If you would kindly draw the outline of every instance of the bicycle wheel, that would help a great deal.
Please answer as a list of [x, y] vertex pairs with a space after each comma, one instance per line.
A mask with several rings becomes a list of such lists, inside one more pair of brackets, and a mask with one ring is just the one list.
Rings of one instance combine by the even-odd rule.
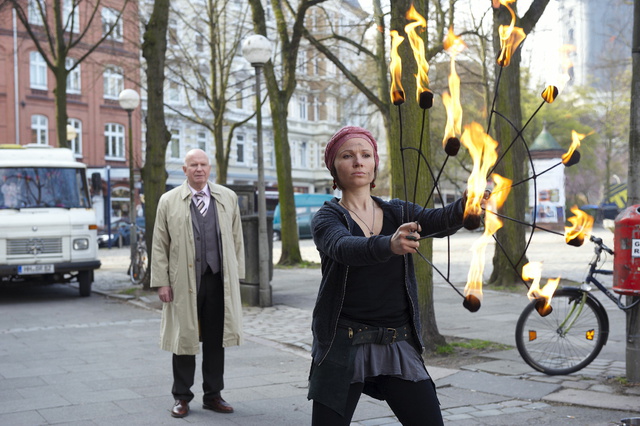
[[134, 260], [131, 266], [131, 270], [130, 277], [132, 283], [137, 285], [142, 283], [145, 279], [147, 274], [148, 266], [148, 256], [145, 247], [139, 246], [136, 251]]
[[595, 300], [588, 293], [583, 307], [581, 303], [583, 292], [576, 289], [561, 289], [556, 291], [551, 303], [553, 310], [547, 317], [541, 317], [535, 309], [535, 302], [529, 303], [521, 314], [516, 327], [516, 343], [518, 351], [525, 362], [536, 370], [540, 371], [548, 375], [563, 375], [573, 373], [587, 366], [599, 353], [606, 341], [605, 337], [608, 333], [608, 322], [606, 314]]

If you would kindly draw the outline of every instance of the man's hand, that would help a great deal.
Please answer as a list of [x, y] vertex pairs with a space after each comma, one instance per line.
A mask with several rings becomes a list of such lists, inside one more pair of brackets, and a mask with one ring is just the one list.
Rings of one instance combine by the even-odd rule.
[[165, 303], [169, 303], [172, 302], [173, 298], [173, 294], [171, 286], [164, 286], [158, 288], [158, 295], [160, 300]]

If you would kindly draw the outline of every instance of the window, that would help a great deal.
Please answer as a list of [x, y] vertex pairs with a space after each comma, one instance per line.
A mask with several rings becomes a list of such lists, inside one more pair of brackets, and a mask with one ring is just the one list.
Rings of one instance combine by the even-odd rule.
[[31, 118], [31, 143], [46, 145], [48, 145], [48, 118], [43, 115], [33, 115]]
[[123, 160], [125, 159], [124, 140], [124, 126], [114, 123], [107, 123], [105, 126], [105, 155], [106, 159], [116, 159]]
[[71, 31], [75, 33], [79, 33], [79, 2], [75, 2], [72, 0], [64, 0], [63, 7], [63, 14], [64, 20], [63, 25], [66, 31]]
[[180, 87], [178, 83], [174, 82], [169, 82], [168, 86], [167, 95], [167, 101], [172, 103], [176, 103], [180, 102]]
[[111, 31], [107, 39], [117, 41], [123, 41], [123, 30], [122, 21], [119, 12], [115, 9], [104, 7], [103, 6], [101, 15], [102, 19], [102, 35], [105, 35]]
[[257, 138], [255, 137], [253, 137], [252, 146], [252, 163], [253, 165], [257, 165], [258, 163], [258, 149]]
[[244, 164], [244, 136], [239, 134], [236, 138], [236, 162], [239, 164]]
[[180, 140], [181, 139], [180, 130], [176, 129], [172, 129], [171, 132], [172, 136], [169, 145], [169, 155], [171, 159], [180, 159]]
[[170, 18], [168, 24], [168, 38], [169, 44], [174, 45], [178, 45], [178, 27], [176, 19], [172, 18]]
[[307, 142], [301, 142], [299, 145], [299, 159], [298, 163], [301, 168], [307, 168], [308, 164], [308, 160], [307, 162], [308, 157]]
[[124, 79], [122, 69], [118, 67], [112, 66], [108, 66], [105, 70], [103, 74], [104, 86], [104, 98], [117, 100], [120, 93], [124, 88]]
[[326, 102], [327, 116], [327, 120], [330, 121], [334, 121], [334, 123], [337, 119], [337, 110], [336, 99], [333, 97], [329, 97]]
[[306, 74], [306, 52], [302, 50], [301, 50], [298, 55], [297, 60], [297, 65], [298, 71], [304, 74]]
[[298, 102], [299, 118], [302, 120], [307, 120], [308, 116], [307, 100], [307, 96], [305, 95], [299, 95], [298, 98]]
[[47, 65], [44, 59], [40, 53], [36, 51], [30, 53], [30, 87], [33, 89], [47, 90]]
[[197, 144], [198, 148], [206, 152], [207, 152], [207, 137], [206, 132], [202, 131], [197, 133]]
[[44, 0], [28, 0], [28, 23], [35, 25], [43, 25], [44, 21], [43, 16], [46, 16], [45, 11], [45, 5]]
[[78, 158], [82, 156], [82, 122], [77, 119], [69, 119], [68, 124], [72, 126], [76, 130], [77, 134], [75, 138], [70, 141], [70, 148]]
[[[80, 65], [79, 65], [69, 73], [67, 77], [67, 93], [76, 94], [80, 94], [81, 90], [81, 78]], [[65, 65], [67, 70], [71, 69], [75, 63], [75, 59], [67, 57], [65, 61]]]

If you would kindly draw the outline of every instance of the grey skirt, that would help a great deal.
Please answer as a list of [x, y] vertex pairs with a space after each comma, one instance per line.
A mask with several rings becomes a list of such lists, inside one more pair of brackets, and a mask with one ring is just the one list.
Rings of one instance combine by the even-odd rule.
[[426, 380], [430, 379], [421, 356], [409, 340], [405, 340], [386, 345], [370, 343], [358, 345], [354, 363], [354, 371], [351, 383], [364, 383], [366, 379], [381, 376], [391, 376], [414, 382]]

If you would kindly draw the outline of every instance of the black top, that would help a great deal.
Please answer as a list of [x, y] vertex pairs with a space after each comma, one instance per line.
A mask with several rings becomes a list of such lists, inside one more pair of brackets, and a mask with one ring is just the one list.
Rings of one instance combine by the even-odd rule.
[[[396, 255], [390, 257], [387, 261], [373, 265], [359, 266], [350, 266], [346, 286], [345, 296], [341, 313], [341, 317], [354, 321], [380, 327], [399, 327], [407, 323], [410, 319], [404, 273], [404, 256]], [[380, 235], [393, 235], [401, 224], [397, 222], [390, 213], [385, 212], [383, 219], [383, 226]], [[353, 236], [365, 236], [359, 226], [354, 226]]]

